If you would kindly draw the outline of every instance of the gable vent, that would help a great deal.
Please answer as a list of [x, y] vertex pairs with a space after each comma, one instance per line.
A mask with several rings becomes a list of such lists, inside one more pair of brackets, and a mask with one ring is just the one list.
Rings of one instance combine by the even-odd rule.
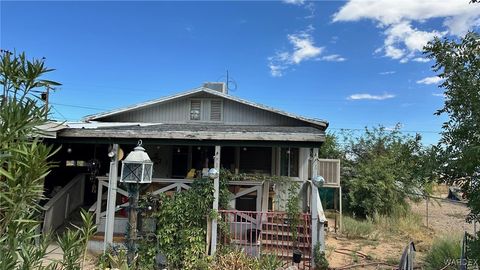
[[221, 121], [222, 119], [222, 101], [220, 100], [211, 100], [211, 105], [210, 110], [211, 108], [210, 115], [210, 121]]
[[199, 100], [191, 100], [190, 109], [190, 120], [200, 120], [201, 112], [201, 101]]

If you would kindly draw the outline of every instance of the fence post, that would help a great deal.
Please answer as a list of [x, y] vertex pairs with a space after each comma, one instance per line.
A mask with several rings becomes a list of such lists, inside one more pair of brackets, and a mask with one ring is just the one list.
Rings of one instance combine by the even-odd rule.
[[426, 196], [426, 225], [427, 229], [429, 226], [429, 207], [428, 209], [429, 205], [429, 198], [430, 197]]

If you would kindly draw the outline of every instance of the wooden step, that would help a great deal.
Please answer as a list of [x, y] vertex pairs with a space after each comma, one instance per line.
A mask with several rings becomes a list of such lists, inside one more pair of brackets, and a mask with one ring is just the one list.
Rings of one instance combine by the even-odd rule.
[[[104, 241], [105, 235], [104, 237], [104, 232], [98, 232], [90, 238], [90, 240], [97, 241]], [[125, 242], [125, 235], [123, 234], [114, 234], [113, 237], [113, 242], [120, 243]]]
[[[262, 235], [266, 235], [283, 236], [293, 236], [293, 233], [290, 231], [278, 231], [268, 230], [264, 230], [263, 232], [262, 230]], [[310, 238], [311, 236], [309, 234], [299, 233], [296, 235], [299, 237], [306, 237]]]
[[[262, 239], [261, 243], [263, 244], [261, 245], [272, 246], [276, 246], [289, 247], [293, 248], [294, 247], [294, 243], [291, 241], [282, 241], [274, 240]], [[298, 242], [297, 245], [298, 248], [311, 248], [311, 244], [307, 243]]]

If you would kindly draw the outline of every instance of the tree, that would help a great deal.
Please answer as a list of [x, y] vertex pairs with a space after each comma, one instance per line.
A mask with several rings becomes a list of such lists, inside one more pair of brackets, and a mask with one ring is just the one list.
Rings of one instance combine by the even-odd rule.
[[361, 217], [370, 216], [376, 214], [391, 215], [405, 212], [408, 208], [407, 198], [417, 198], [423, 190], [424, 185], [433, 179], [433, 174], [428, 173], [429, 154], [431, 150], [422, 146], [420, 136], [403, 136], [398, 125], [392, 131], [382, 127], [370, 129], [366, 128], [364, 134], [358, 137], [350, 137], [346, 142], [342, 163], [342, 185], [347, 197], [347, 208], [357, 216]]
[[0, 269], [79, 269], [82, 264], [82, 257], [86, 251], [86, 240], [94, 231], [92, 215], [82, 212], [85, 226], [74, 231], [68, 231], [57, 239], [64, 252], [64, 259], [56, 263], [47, 263], [43, 260], [47, 253], [46, 249], [49, 243], [49, 237], [39, 235], [40, 225], [38, 218], [40, 211], [39, 202], [43, 197], [45, 176], [49, 173], [53, 165], [48, 159], [55, 153], [55, 149], [42, 143], [41, 138], [42, 132], [38, 127], [47, 122], [48, 109], [38, 95], [48, 87], [59, 85], [55, 82], [43, 79], [45, 75], [53, 70], [45, 67], [44, 59], [36, 60], [28, 60], [24, 53], [17, 55], [7, 51], [0, 51], [0, 84], [2, 88], [0, 115]]
[[319, 157], [321, 158], [336, 159], [340, 159], [343, 157], [343, 153], [338, 140], [339, 140], [338, 136], [332, 133], [333, 134], [326, 134], [325, 142], [324, 142], [319, 150]]
[[432, 59], [436, 61], [432, 68], [444, 80], [440, 87], [444, 89], [445, 100], [443, 108], [437, 111], [437, 115], [445, 114], [449, 117], [442, 127], [442, 136], [439, 143], [439, 157], [442, 164], [439, 168], [442, 181], [452, 184], [457, 184], [461, 186], [467, 199], [470, 210], [469, 220], [480, 221], [480, 96], [480, 36], [474, 32], [469, 32], [461, 40], [453, 40], [436, 38], [425, 47], [425, 53]]

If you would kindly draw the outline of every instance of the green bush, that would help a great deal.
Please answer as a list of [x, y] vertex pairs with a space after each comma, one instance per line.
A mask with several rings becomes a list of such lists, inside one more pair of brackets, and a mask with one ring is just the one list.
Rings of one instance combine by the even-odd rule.
[[320, 250], [320, 246], [318, 243], [314, 248], [314, 255], [313, 253], [314, 259], [314, 269], [317, 270], [326, 270], [329, 268], [329, 264], [327, 258], [326, 260], [325, 252], [324, 252]]
[[[459, 259], [461, 255], [461, 242], [460, 237], [449, 236], [435, 239], [433, 243], [431, 248], [426, 255], [424, 260], [426, 269], [443, 269], [446, 265]], [[458, 265], [452, 264], [444, 269], [458, 269]]]
[[260, 258], [259, 264], [259, 268], [262, 270], [276, 270], [282, 267], [283, 263], [284, 263], [280, 258], [276, 256], [271, 254], [266, 254], [268, 255], [262, 255]]

